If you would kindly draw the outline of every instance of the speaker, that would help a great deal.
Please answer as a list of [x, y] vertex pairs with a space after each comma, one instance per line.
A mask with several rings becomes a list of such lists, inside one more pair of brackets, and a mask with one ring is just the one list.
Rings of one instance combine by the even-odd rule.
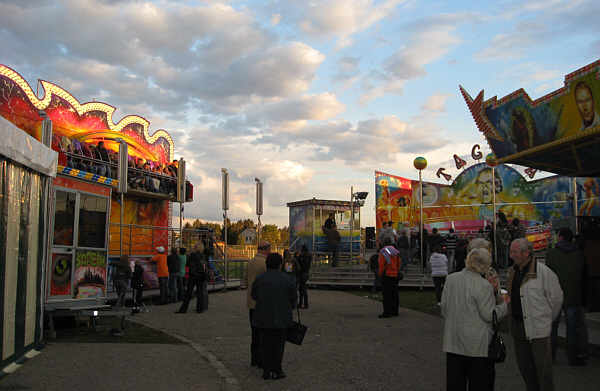
[[375, 247], [375, 227], [367, 227], [365, 228], [366, 242], [366, 249], [374, 249]]

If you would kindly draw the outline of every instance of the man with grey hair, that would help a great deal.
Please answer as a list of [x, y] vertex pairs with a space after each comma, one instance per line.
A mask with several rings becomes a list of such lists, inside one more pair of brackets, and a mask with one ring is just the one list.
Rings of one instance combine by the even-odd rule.
[[533, 244], [524, 238], [518, 238], [513, 241], [510, 247], [510, 254], [515, 265], [509, 269], [506, 285], [508, 294], [511, 299], [509, 305], [509, 316], [519, 370], [528, 390], [554, 390], [551, 344], [550, 338], [552, 322], [560, 312], [563, 301], [563, 294], [556, 274], [545, 265], [533, 259]]

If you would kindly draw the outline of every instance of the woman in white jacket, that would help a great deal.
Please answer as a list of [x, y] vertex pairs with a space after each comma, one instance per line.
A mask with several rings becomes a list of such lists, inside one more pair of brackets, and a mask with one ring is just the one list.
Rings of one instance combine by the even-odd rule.
[[443, 343], [443, 350], [446, 354], [446, 368], [447, 390], [494, 390], [495, 371], [493, 362], [488, 359], [488, 345], [492, 336], [492, 319], [494, 309], [499, 319], [508, 313], [507, 304], [510, 300], [507, 295], [502, 295], [502, 304], [497, 304], [493, 286], [484, 276], [491, 263], [491, 255], [489, 251], [477, 248], [471, 251], [467, 256], [465, 269], [461, 271], [448, 276], [441, 302], [441, 313], [445, 320]]
[[435, 291], [437, 306], [440, 306], [443, 288], [448, 274], [448, 260], [446, 256], [442, 252], [442, 247], [438, 244], [432, 248], [433, 253], [430, 258], [431, 275], [435, 285]]

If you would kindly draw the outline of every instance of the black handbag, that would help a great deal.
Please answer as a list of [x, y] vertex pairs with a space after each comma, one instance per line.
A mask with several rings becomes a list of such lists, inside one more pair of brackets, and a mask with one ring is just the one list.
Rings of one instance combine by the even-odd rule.
[[495, 310], [493, 310], [492, 328], [493, 332], [492, 338], [489, 344], [488, 357], [492, 362], [496, 363], [500, 363], [504, 362], [507, 354], [505, 345], [503, 340], [499, 334], [499, 328], [497, 315]]
[[298, 321], [293, 321], [292, 325], [288, 328], [287, 333], [287, 341], [297, 345], [301, 345], [305, 336], [307, 329], [306, 325], [301, 324], [299, 311], [297, 307]]

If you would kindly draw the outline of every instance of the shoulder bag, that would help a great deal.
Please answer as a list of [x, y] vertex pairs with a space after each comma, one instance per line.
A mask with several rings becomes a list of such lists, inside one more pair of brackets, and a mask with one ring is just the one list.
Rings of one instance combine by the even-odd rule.
[[293, 343], [297, 345], [301, 345], [305, 336], [307, 329], [306, 325], [301, 324], [300, 317], [299, 309], [297, 307], [298, 321], [293, 321], [292, 325], [288, 328], [286, 341]]
[[492, 325], [493, 333], [492, 338], [489, 344], [488, 357], [493, 363], [500, 363], [504, 362], [507, 354], [505, 345], [503, 340], [499, 334], [499, 326], [497, 316], [495, 309], [494, 308], [493, 313]]

